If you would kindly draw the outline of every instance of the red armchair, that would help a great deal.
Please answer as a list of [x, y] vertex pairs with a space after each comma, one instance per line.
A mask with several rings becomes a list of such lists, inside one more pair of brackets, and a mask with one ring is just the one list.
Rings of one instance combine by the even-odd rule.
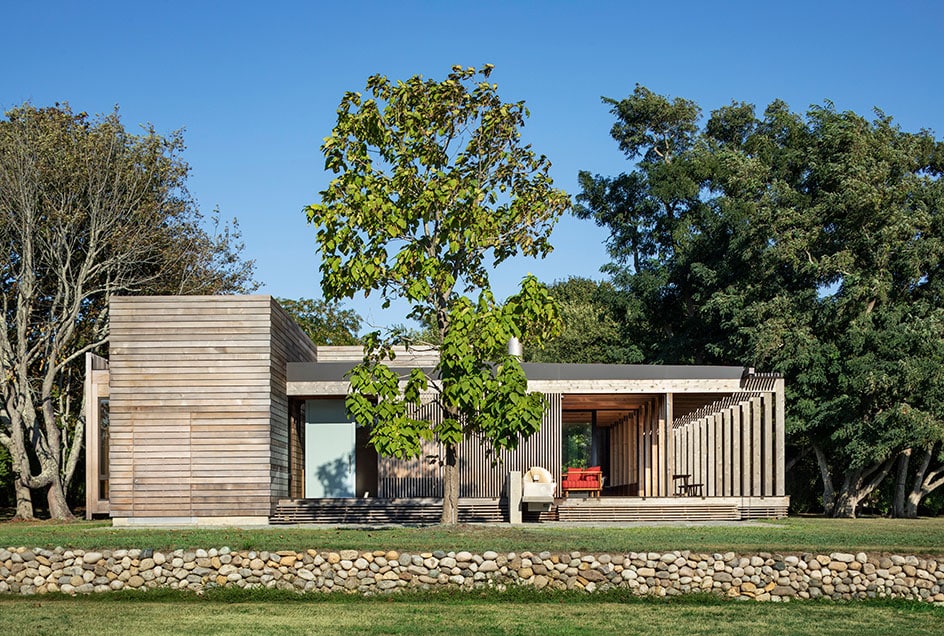
[[600, 497], [602, 489], [602, 471], [600, 465], [587, 468], [568, 468], [563, 477], [561, 487], [565, 497], [569, 496], [569, 491], [583, 491], [588, 492], [591, 497]]

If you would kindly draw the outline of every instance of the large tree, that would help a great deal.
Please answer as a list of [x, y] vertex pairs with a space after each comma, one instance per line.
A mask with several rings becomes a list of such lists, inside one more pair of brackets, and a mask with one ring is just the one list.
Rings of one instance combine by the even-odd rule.
[[[552, 249], [547, 236], [558, 217], [569, 207], [569, 196], [552, 186], [549, 161], [521, 141], [520, 130], [528, 113], [523, 102], [503, 102], [489, 77], [492, 67], [486, 64], [481, 70], [456, 66], [443, 82], [417, 76], [394, 83], [379, 74], [367, 79], [366, 96], [352, 91], [341, 100], [336, 127], [322, 145], [327, 167], [335, 176], [317, 203], [307, 209], [321, 252], [322, 287], [326, 299], [337, 300], [358, 293], [379, 293], [383, 299], [404, 298], [413, 306], [408, 317], [436, 327], [441, 360], [432, 374], [416, 368], [408, 378], [399, 378], [384, 363], [393, 352], [377, 334], [370, 337], [364, 363], [352, 372], [348, 409], [359, 422], [371, 426], [371, 440], [381, 454], [405, 458], [421, 454], [421, 440], [436, 438], [443, 447], [443, 524], [458, 521], [458, 445], [464, 436], [475, 435], [495, 447], [515, 447], [521, 438], [537, 430], [545, 407], [541, 395], [529, 394], [519, 360], [506, 352], [506, 343], [512, 336], [536, 347], [559, 327], [557, 311], [545, 288], [532, 277], [526, 277], [519, 293], [499, 304], [490, 291], [489, 270], [517, 254], [541, 258]], [[435, 423], [413, 419], [411, 408], [419, 406], [422, 394], [433, 394], [443, 416]]]
[[2, 245], [0, 359], [4, 376], [0, 396], [0, 442], [11, 453], [19, 518], [33, 517], [31, 490], [43, 490], [52, 518], [71, 518], [65, 494], [79, 460], [83, 437], [81, 406], [82, 360], [86, 352], [98, 350], [108, 341], [108, 297], [113, 294], [154, 293], [223, 293], [253, 288], [252, 263], [241, 260], [238, 229], [217, 223], [209, 230], [184, 189], [188, 167], [179, 157], [184, 144], [180, 135], [161, 136], [151, 128], [136, 136], [125, 130], [116, 112], [99, 118], [72, 112], [66, 104], [40, 109], [29, 104], [10, 110], [0, 122], [0, 241]]
[[277, 300], [316, 345], [355, 345], [361, 343], [358, 334], [361, 327], [361, 317], [353, 310], [343, 308], [336, 303], [329, 303], [322, 300], [305, 298], [297, 299], [278, 298]]
[[524, 353], [528, 361], [562, 363], [639, 363], [642, 359], [642, 352], [637, 343], [626, 337], [625, 325], [631, 322], [634, 309], [611, 283], [595, 281], [579, 277], [572, 277], [562, 281], [557, 281], [549, 286], [549, 292], [558, 305], [563, 326], [562, 332], [539, 348], [529, 347]]
[[641, 157], [634, 170], [614, 178], [582, 174], [578, 213], [610, 228], [617, 280], [641, 307], [646, 320], [639, 332], [651, 361], [735, 363], [781, 371], [787, 376], [791, 399], [789, 443], [798, 452], [808, 451], [816, 457], [823, 485], [822, 503], [829, 514], [853, 517], [859, 503], [880, 484], [902, 452], [900, 475], [909, 475], [908, 456], [921, 453], [911, 490], [914, 498], [940, 484], [935, 468], [927, 469], [941, 439], [944, 416], [940, 394], [940, 362], [943, 349], [941, 267], [944, 260], [942, 146], [929, 132], [905, 133], [881, 112], [872, 120], [825, 105], [799, 115], [777, 100], [759, 117], [749, 104], [734, 103], [712, 112], [705, 122], [685, 100], [670, 100], [640, 87], [625, 100], [608, 100], [618, 121], [612, 133], [630, 158]]

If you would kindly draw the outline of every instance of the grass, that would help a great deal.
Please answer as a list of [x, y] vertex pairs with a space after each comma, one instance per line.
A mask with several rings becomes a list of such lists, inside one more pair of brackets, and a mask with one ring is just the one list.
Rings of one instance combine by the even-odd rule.
[[554, 597], [514, 594], [505, 599], [499, 594], [372, 597], [262, 595], [268, 598], [229, 594], [214, 598], [148, 592], [71, 598], [60, 597], [0, 598], [0, 612], [6, 625], [16, 625], [17, 634], [123, 634], [145, 632], [150, 634], [193, 633], [207, 634], [308, 633], [407, 634], [447, 633], [456, 634], [539, 634], [543, 636], [605, 633], [652, 634], [679, 633], [698, 635], [759, 633], [780, 634], [939, 634], [944, 632], [944, 609], [911, 602], [844, 603], [807, 601], [784, 604], [724, 601], [713, 597], [691, 597], [667, 599], [622, 599], [615, 595], [599, 598], [565, 593]]
[[[0, 616], [22, 636], [37, 634], [255, 634], [259, 633], [458, 634], [653, 634], [680, 633], [702, 635], [758, 633], [779, 634], [944, 634], [944, 608], [909, 601], [752, 603], [731, 601], [711, 596], [689, 596], [660, 599], [632, 597], [625, 589], [591, 595], [510, 588], [507, 592], [437, 593], [421, 592], [369, 597], [354, 595], [299, 595], [287, 592], [229, 589], [209, 590], [203, 595], [163, 590], [82, 596], [0, 596]], [[434, 550], [590, 552], [689, 550], [704, 552], [830, 552], [834, 551], [926, 554], [944, 558], [944, 518], [911, 520], [792, 518], [752, 524], [683, 526], [568, 527], [553, 525], [398, 528], [275, 527], [255, 529], [118, 529], [105, 522], [52, 523], [0, 523], [0, 546], [95, 548], [149, 547], [163, 549], [227, 546], [237, 549], [395, 549], [414, 553]]]
[[168, 549], [229, 546], [234, 549], [276, 550], [312, 548], [322, 550], [357, 549], [361, 550], [392, 549], [409, 552], [464, 550], [477, 551], [521, 552], [526, 551], [621, 553], [633, 551], [691, 550], [697, 552], [738, 552], [827, 553], [832, 551], [912, 554], [944, 556], [944, 517], [909, 520], [874, 518], [853, 520], [798, 517], [747, 524], [686, 526], [682, 525], [598, 527], [567, 527], [549, 524], [517, 526], [485, 525], [376, 528], [278, 527], [247, 529], [128, 529], [111, 527], [110, 522], [36, 523], [0, 523], [0, 545], [51, 548], [58, 546], [83, 549], [138, 548]]

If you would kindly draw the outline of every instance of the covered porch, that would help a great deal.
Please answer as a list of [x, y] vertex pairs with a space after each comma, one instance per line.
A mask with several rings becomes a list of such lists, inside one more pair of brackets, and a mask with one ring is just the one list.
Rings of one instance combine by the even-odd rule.
[[[466, 439], [460, 447], [460, 510], [468, 521], [508, 521], [509, 472], [525, 472], [536, 465], [547, 469], [559, 485], [550, 511], [525, 516], [525, 520], [596, 521], [727, 520], [785, 516], [789, 502], [784, 492], [784, 403], [782, 378], [733, 367], [665, 367], [614, 365], [563, 365], [525, 364], [531, 389], [544, 392], [549, 405], [540, 431], [514, 450], [491, 454], [477, 439]], [[272, 522], [351, 522], [359, 517], [396, 523], [398, 518], [433, 518], [441, 505], [442, 486], [439, 445], [430, 441], [422, 457], [406, 462], [377, 456], [366, 447], [366, 434], [348, 421], [343, 461], [333, 460], [332, 468], [346, 467], [351, 490], [329, 492], [312, 483], [312, 475], [327, 472], [312, 462], [305, 449], [320, 445], [321, 425], [305, 413], [343, 413], [340, 381], [322, 364], [289, 366], [288, 387], [297, 409], [292, 428], [292, 473], [290, 498], [280, 501]], [[604, 482], [600, 498], [565, 492], [560, 487], [567, 466], [601, 466]], [[434, 422], [439, 415], [435, 404], [428, 404], [417, 414]]]
[[744, 379], [742, 390], [731, 394], [706, 393], [622, 394], [563, 394], [562, 399], [561, 430], [564, 443], [562, 465], [601, 466], [604, 477], [602, 496], [703, 498], [712, 497], [771, 497], [784, 495], [783, 381], [777, 376], [753, 375]]

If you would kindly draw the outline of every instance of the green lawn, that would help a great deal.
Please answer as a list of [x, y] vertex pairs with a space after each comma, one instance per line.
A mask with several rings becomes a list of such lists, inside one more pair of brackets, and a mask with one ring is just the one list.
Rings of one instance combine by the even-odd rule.
[[228, 546], [235, 549], [278, 550], [282, 549], [359, 550], [393, 549], [411, 552], [455, 550], [514, 552], [529, 551], [623, 553], [633, 551], [691, 550], [698, 552], [806, 552], [857, 551], [944, 556], [944, 517], [907, 520], [876, 518], [848, 520], [804, 517], [737, 525], [581, 527], [532, 524], [512, 527], [508, 525], [406, 528], [273, 527], [256, 529], [118, 529], [105, 522], [50, 523], [0, 523], [0, 546], [54, 547], [59, 546], [87, 549], [128, 548], [132, 547], [162, 549]]
[[[278, 633], [449, 634], [707, 634], [937, 634], [944, 633], [944, 608], [909, 602], [819, 602], [761, 603], [728, 601], [713, 597], [636, 598], [621, 590], [594, 595], [579, 593], [540, 593], [517, 589], [504, 592], [436, 593], [367, 597], [336, 595], [298, 595], [266, 591], [212, 590], [202, 596], [161, 591], [81, 596], [0, 596], [0, 613], [5, 627], [15, 625], [17, 634], [238, 634]], [[590, 552], [689, 550], [704, 552], [829, 552], [833, 551], [926, 554], [944, 558], [944, 518], [910, 520], [792, 518], [753, 524], [685, 526], [564, 527], [555, 525], [368, 528], [275, 527], [259, 529], [113, 529], [108, 522], [50, 523], [0, 523], [0, 546], [97, 548], [146, 547], [161, 549], [227, 546], [236, 549], [394, 549], [413, 552], [436, 550]]]
[[709, 598], [629, 601], [592, 601], [567, 594], [552, 601], [490, 598], [351, 598], [336, 600], [323, 597], [291, 599], [236, 600], [232, 602], [190, 598], [144, 600], [141, 593], [110, 600], [99, 597], [64, 598], [60, 597], [0, 598], [0, 613], [6, 626], [16, 625], [17, 635], [46, 634], [252, 634], [269, 633], [294, 634], [345, 633], [372, 634], [539, 634], [543, 636], [581, 634], [838, 634], [944, 634], [944, 609], [910, 603], [854, 603], [796, 602], [785, 604], [724, 601]]

